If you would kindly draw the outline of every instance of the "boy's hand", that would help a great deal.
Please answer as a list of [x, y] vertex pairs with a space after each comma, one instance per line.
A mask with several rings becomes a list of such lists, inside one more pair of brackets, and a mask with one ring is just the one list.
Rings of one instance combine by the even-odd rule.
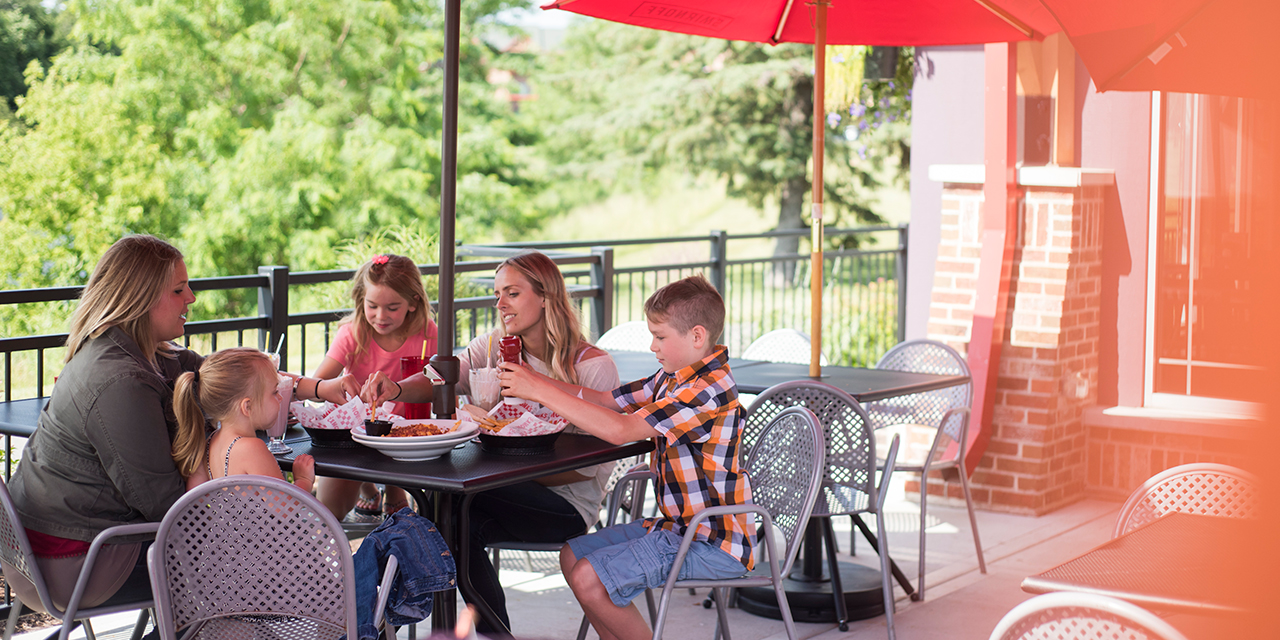
[[401, 392], [400, 386], [382, 371], [375, 371], [368, 378], [359, 392], [359, 396], [365, 403], [380, 406], [385, 402], [392, 400]]
[[500, 364], [499, 380], [502, 386], [502, 395], [506, 397], [515, 397], [536, 402], [541, 402], [545, 391], [555, 387], [548, 383], [546, 377], [523, 365], [505, 362]]

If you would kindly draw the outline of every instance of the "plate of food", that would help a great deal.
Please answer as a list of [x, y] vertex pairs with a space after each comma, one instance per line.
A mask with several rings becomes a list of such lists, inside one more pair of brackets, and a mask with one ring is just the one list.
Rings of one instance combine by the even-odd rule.
[[466, 440], [473, 436], [480, 429], [476, 422], [445, 419], [409, 419], [397, 418], [391, 420], [391, 428], [389, 434], [382, 436], [370, 436], [362, 426], [352, 429], [352, 437], [360, 441], [389, 439], [401, 443], [416, 443], [438, 442], [446, 440]]

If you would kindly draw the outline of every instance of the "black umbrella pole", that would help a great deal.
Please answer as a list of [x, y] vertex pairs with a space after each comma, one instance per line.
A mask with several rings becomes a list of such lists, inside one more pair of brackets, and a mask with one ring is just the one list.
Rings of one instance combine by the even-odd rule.
[[459, 363], [453, 352], [455, 338], [454, 283], [456, 194], [460, 24], [461, 0], [445, 0], [445, 43], [444, 52], [445, 70], [442, 143], [442, 172], [439, 243], [438, 326], [438, 353], [431, 358], [432, 367], [444, 377], [444, 384], [435, 387], [433, 410], [438, 418], [452, 418], [456, 411], [456, 385], [459, 379]]

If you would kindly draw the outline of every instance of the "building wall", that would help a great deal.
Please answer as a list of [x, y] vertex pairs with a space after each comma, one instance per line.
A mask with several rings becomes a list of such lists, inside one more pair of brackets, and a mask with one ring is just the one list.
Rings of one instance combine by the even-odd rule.
[[[1146, 280], [1148, 239], [1149, 165], [1151, 118], [1150, 93], [1132, 92], [1097, 93], [1091, 85], [1077, 93], [1084, 96], [1081, 107], [1081, 166], [1107, 168], [1114, 172], [1115, 188], [1106, 194], [1102, 244], [1101, 327], [1099, 360], [1098, 403], [1103, 406], [1143, 406]], [[1088, 80], [1087, 74], [1081, 66], [1076, 76]]]
[[926, 331], [941, 221], [942, 184], [928, 179], [928, 166], [936, 164], [981, 164], [983, 160], [983, 46], [962, 46], [958, 47], [916, 47], [917, 76], [912, 91], [912, 130], [911, 201], [906, 332], [907, 339], [924, 338]]

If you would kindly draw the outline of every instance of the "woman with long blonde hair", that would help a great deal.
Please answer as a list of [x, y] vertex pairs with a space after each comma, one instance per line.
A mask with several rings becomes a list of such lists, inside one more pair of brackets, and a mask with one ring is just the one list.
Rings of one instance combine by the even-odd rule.
[[[598, 390], [611, 390], [619, 386], [618, 372], [609, 354], [587, 342], [582, 333], [581, 324], [558, 267], [545, 253], [526, 252], [507, 259], [495, 270], [494, 289], [499, 324], [492, 332], [474, 339], [460, 356], [460, 392], [469, 393], [469, 370], [497, 366], [499, 340], [511, 334], [522, 339], [522, 361], [534, 370], [561, 381]], [[506, 629], [489, 629], [481, 620], [481, 632], [509, 634], [510, 625], [501, 584], [487, 554], [478, 551], [491, 543], [516, 541], [527, 542], [561, 542], [586, 532], [597, 521], [605, 484], [615, 464], [606, 463], [478, 494], [469, 513], [472, 535], [469, 574], [476, 590], [501, 619]], [[420, 374], [397, 383], [383, 375], [371, 379], [362, 392], [366, 400], [382, 401], [398, 395], [401, 401], [431, 401], [431, 382]], [[572, 433], [586, 433], [571, 425], [565, 430]]]
[[[184, 335], [188, 308], [195, 301], [182, 253], [167, 242], [149, 235], [125, 236], [110, 247], [95, 266], [70, 323], [66, 361], [8, 487], [55, 605], [65, 608], [92, 541], [101, 531], [116, 525], [159, 522], [187, 486], [171, 454], [171, 440], [178, 429], [173, 408], [173, 385], [180, 375], [198, 370], [204, 358], [173, 342]], [[129, 581], [148, 581], [141, 541], [135, 538], [122, 538], [102, 547], [80, 603], [81, 609], [99, 606]], [[301, 378], [298, 392], [308, 398], [323, 394], [341, 399], [344, 389], [359, 392], [353, 379], [329, 381], [322, 391], [319, 380]], [[39, 607], [41, 601], [33, 584], [18, 572], [5, 572], [6, 579], [25, 605]]]

